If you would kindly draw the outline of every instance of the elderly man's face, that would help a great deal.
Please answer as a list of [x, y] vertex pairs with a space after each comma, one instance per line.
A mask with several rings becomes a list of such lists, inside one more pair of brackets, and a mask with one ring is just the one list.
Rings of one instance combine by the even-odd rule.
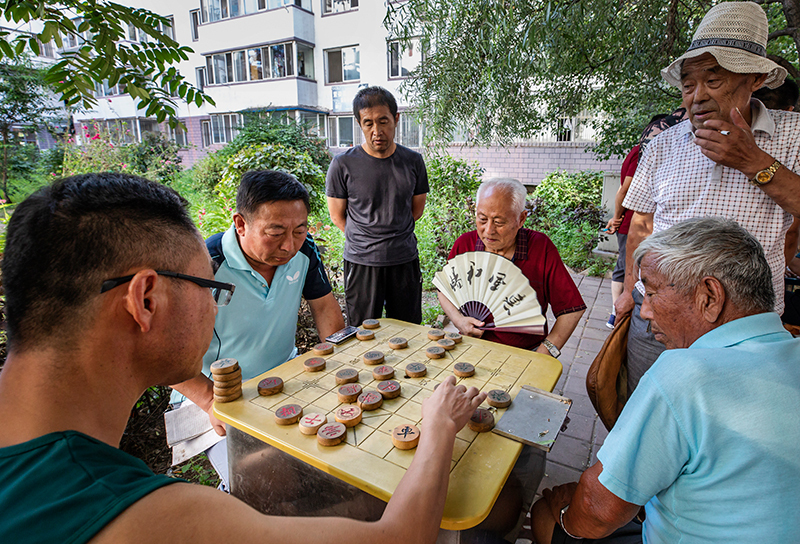
[[705, 332], [701, 314], [696, 306], [693, 294], [684, 294], [681, 286], [675, 286], [669, 283], [666, 278], [657, 271], [655, 258], [648, 253], [641, 262], [640, 273], [641, 280], [645, 288], [645, 295], [640, 314], [643, 319], [649, 321], [656, 340], [665, 345], [666, 349], [687, 348]]
[[697, 57], [685, 60], [681, 70], [683, 104], [688, 110], [690, 121], [695, 129], [703, 128], [706, 121], [714, 119], [731, 122], [730, 111], [737, 106], [747, 122], [750, 122], [749, 103], [752, 92], [758, 89], [763, 81], [763, 75], [734, 73], [722, 68], [709, 52]]
[[476, 209], [476, 226], [478, 234], [488, 251], [499, 254], [503, 254], [514, 248], [518, 230], [522, 227], [527, 214], [524, 210], [521, 214], [514, 209], [511, 197], [506, 191], [489, 189], [481, 196]]

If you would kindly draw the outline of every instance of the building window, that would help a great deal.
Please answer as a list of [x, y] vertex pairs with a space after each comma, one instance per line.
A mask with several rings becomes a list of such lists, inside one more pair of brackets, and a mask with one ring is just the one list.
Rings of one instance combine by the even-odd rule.
[[199, 39], [200, 14], [199, 10], [190, 10], [190, 21], [191, 35], [192, 41], [198, 41]]
[[160, 25], [160, 29], [162, 33], [171, 39], [175, 40], [174, 29], [174, 16], [166, 16], [167, 22]]
[[356, 121], [354, 116], [328, 117], [328, 143], [329, 147], [351, 147], [361, 144], [363, 140], [360, 128]]
[[168, 127], [169, 135], [170, 139], [177, 145], [183, 147], [188, 147], [188, 140], [186, 131], [180, 126], [178, 126], [175, 128]]
[[98, 97], [102, 97], [113, 96], [117, 95], [124, 94], [124, 90], [123, 86], [119, 85], [110, 86], [107, 80], [105, 80], [101, 83], [95, 83], [95, 95]]
[[210, 121], [202, 121], [201, 125], [202, 127], [202, 144], [204, 148], [210, 146], [212, 142], [211, 131], [211, 125]]
[[214, 22], [223, 19], [231, 18], [254, 13], [258, 11], [276, 9], [281, 8], [287, 5], [296, 5], [311, 11], [310, 0], [201, 0], [200, 18], [200, 22], [205, 23]]
[[55, 58], [55, 54], [54, 41], [52, 40], [46, 43], [42, 43], [37, 37], [37, 41], [39, 42], [40, 54], [39, 56], [49, 58]]
[[201, 92], [204, 88], [206, 83], [205, 72], [205, 67], [198, 67], [195, 69], [196, 75], [196, 86]]
[[417, 148], [421, 147], [422, 139], [422, 130], [420, 125], [411, 112], [406, 113], [401, 113], [400, 120], [396, 134], [395, 141], [406, 147], [413, 148]]
[[360, 52], [357, 46], [326, 51], [327, 71], [327, 83], [338, 83], [350, 81], [356, 81], [360, 79]]
[[419, 39], [412, 39], [408, 44], [404, 45], [399, 42], [389, 42], [389, 77], [407, 77], [418, 67], [422, 59], [421, 47]]
[[212, 114], [210, 123], [211, 125], [211, 140], [215, 143], [229, 143], [238, 134], [239, 118], [239, 114]]
[[326, 138], [325, 129], [325, 115], [311, 112], [299, 111], [299, 122], [308, 133], [317, 137], [322, 138]]
[[323, 0], [323, 13], [325, 14], [338, 13], [357, 9], [359, 4], [358, 0]]
[[[299, 74], [313, 79], [313, 49], [303, 45], [296, 46], [291, 42], [268, 46], [217, 54], [206, 57], [207, 66], [205, 72], [206, 84], [224, 84], [294, 76], [296, 64], [303, 71]], [[297, 49], [297, 58], [294, 56]]]
[[314, 79], [314, 59], [313, 48], [297, 42], [297, 75], [303, 77]]

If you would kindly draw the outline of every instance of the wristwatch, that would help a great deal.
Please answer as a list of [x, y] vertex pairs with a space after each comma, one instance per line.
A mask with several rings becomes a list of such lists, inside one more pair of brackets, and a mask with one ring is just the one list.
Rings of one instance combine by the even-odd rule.
[[569, 537], [574, 540], [582, 540], [582, 537], [578, 537], [573, 535], [566, 530], [564, 523], [564, 516], [569, 507], [569, 503], [560, 510], [559, 520], [559, 524], [564, 533]]
[[751, 184], [755, 186], [760, 187], [768, 183], [772, 180], [777, 170], [783, 165], [776, 159], [769, 168], [759, 171], [755, 176], [755, 177], [749, 180]]
[[547, 349], [553, 358], [557, 358], [561, 355], [561, 351], [550, 341], [546, 338], [541, 342]]

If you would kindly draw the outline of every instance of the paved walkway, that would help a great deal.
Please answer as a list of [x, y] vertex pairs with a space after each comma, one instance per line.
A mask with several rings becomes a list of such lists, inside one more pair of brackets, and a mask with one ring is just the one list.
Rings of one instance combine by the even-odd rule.
[[[585, 380], [589, 367], [610, 331], [606, 326], [611, 306], [611, 280], [572, 274], [586, 304], [587, 309], [570, 339], [564, 347], [559, 359], [563, 366], [563, 373], [553, 392], [571, 398], [573, 402], [569, 415], [570, 422], [566, 431], [559, 435], [553, 448], [548, 454], [544, 477], [537, 493], [537, 499], [543, 489], [578, 480], [582, 472], [596, 461], [596, 454], [608, 433], [598, 417], [586, 393]], [[530, 544], [529, 530], [525, 528], [516, 544]]]

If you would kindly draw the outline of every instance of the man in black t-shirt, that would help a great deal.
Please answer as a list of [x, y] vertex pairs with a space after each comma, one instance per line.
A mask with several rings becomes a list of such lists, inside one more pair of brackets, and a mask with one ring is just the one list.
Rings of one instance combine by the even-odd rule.
[[387, 317], [415, 323], [421, 323], [421, 278], [414, 224], [422, 215], [429, 186], [424, 161], [420, 154], [393, 142], [399, 116], [395, 99], [388, 91], [379, 87], [369, 87], [358, 92], [353, 103], [353, 110], [363, 132], [365, 142], [334, 158], [327, 173], [326, 192], [329, 211], [334, 224], [345, 233], [344, 266], [346, 303], [349, 323], [358, 327], [365, 318], [380, 318], [385, 304]]

